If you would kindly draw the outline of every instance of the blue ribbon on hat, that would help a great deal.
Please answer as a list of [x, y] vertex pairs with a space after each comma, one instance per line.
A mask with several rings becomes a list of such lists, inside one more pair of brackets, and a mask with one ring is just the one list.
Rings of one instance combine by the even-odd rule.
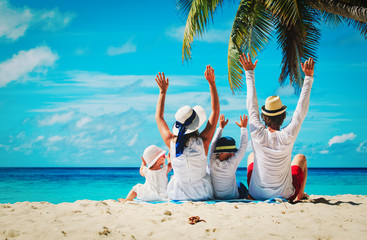
[[179, 130], [176, 143], [176, 157], [182, 155], [185, 146], [184, 143], [184, 136], [187, 129], [185, 128], [192, 123], [196, 116], [197, 115], [195, 111], [193, 109], [193, 112], [191, 116], [183, 123], [177, 122], [176, 120], [175, 127], [179, 129]]

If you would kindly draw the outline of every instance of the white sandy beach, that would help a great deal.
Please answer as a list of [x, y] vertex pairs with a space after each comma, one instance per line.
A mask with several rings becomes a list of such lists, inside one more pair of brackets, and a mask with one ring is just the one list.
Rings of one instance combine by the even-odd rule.
[[[113, 200], [99, 201], [82, 200], [71, 203], [52, 204], [47, 202], [21, 202], [13, 204], [0, 204], [0, 240], [11, 239], [79, 239], [200, 239], [361, 239], [367, 236], [366, 214], [367, 210], [367, 195], [348, 195], [328, 196], [310, 195], [311, 200], [296, 204], [284, 203], [224, 203], [208, 204], [201, 202], [188, 202], [183, 204], [163, 203], [159, 204], [139, 203], [122, 204]], [[188, 222], [188, 218], [192, 216], [198, 216], [206, 221], [191, 226]]]

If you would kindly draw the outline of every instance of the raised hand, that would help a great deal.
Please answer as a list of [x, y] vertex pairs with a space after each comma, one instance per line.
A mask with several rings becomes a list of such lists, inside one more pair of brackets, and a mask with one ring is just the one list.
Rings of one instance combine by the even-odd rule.
[[253, 65], [249, 52], [247, 55], [247, 58], [245, 53], [243, 53], [241, 57], [240, 55], [240, 61], [243, 67], [246, 71], [250, 70], [254, 70], [256, 67], [258, 60], [255, 61]]
[[214, 69], [209, 65], [207, 65], [206, 68], [206, 70], [204, 74], [206, 79], [209, 83], [210, 84], [215, 84], [215, 78]]
[[301, 61], [301, 65], [302, 69], [306, 76], [311, 76], [311, 78], [314, 74], [314, 62], [313, 58], [310, 58], [304, 62], [304, 65]]
[[169, 79], [165, 77], [164, 73], [162, 71], [162, 74], [159, 72], [156, 76], [155, 80], [157, 83], [160, 90], [160, 92], [166, 93], [169, 85]]
[[228, 119], [226, 120], [224, 115], [222, 113], [220, 116], [219, 124], [220, 128], [224, 128], [227, 124], [228, 123]]
[[235, 122], [239, 127], [243, 127], [245, 128], [247, 127], [248, 119], [248, 118], [244, 113], [243, 117], [243, 119], [241, 115], [240, 118], [240, 123], [236, 122]]

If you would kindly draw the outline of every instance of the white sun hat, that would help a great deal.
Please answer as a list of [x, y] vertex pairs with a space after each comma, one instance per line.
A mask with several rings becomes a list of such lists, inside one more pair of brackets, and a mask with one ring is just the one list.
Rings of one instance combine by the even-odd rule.
[[[193, 120], [192, 123], [187, 126], [186, 125], [186, 130], [185, 134], [188, 134], [193, 132], [199, 129], [206, 120], [207, 118], [205, 111], [202, 107], [197, 105], [192, 108], [189, 106], [184, 106], [179, 109], [178, 110], [175, 115], [175, 117], [176, 121], [182, 124], [188, 119], [195, 113], [196, 115]], [[172, 130], [173, 135], [178, 135], [179, 130], [180, 129], [176, 127], [175, 123]]]
[[147, 165], [148, 168], [152, 167], [161, 156], [166, 153], [166, 151], [160, 148], [155, 145], [151, 145], [145, 149], [143, 155], [144, 160], [146, 161]]
[[262, 113], [268, 116], [277, 116], [283, 113], [288, 108], [284, 105], [283, 105], [281, 101], [279, 96], [271, 96], [266, 99], [265, 104], [266, 105], [262, 106]]

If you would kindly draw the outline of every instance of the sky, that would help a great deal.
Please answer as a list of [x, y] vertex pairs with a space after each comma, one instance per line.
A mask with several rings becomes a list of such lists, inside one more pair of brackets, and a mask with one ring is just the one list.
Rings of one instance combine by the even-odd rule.
[[[210, 115], [210, 97], [208, 84], [204, 77], [205, 66], [209, 64], [214, 67], [222, 112], [230, 122], [224, 129], [223, 135], [233, 137], [239, 145], [240, 130], [235, 123], [241, 114], [247, 114], [246, 103], [246, 88], [233, 96], [228, 83], [227, 54], [230, 31], [239, 1], [226, 1], [222, 9], [217, 12], [205, 35], [194, 40], [191, 61], [182, 63], [181, 51], [185, 18], [177, 13], [175, 0], [149, 1], [73, 1], [67, 0], [29, 1], [0, 0], [0, 167], [140, 167], [140, 158], [145, 148], [152, 144], [165, 148], [154, 119], [155, 109], [159, 92], [154, 77], [159, 72], [164, 72], [170, 81], [166, 101], [165, 118], [169, 126], [173, 125], [175, 111], [183, 105], [201, 105]], [[309, 110], [293, 149], [293, 154], [302, 153], [307, 157], [309, 167], [367, 167], [367, 96], [367, 41], [354, 29], [345, 25], [335, 28], [320, 24], [321, 37], [317, 52], [317, 60]], [[268, 96], [276, 94], [289, 109], [284, 125], [289, 124], [298, 99], [291, 86], [279, 86], [278, 79], [281, 69], [281, 50], [277, 49], [276, 39], [274, 37], [257, 57], [259, 61], [255, 73], [257, 93], [260, 107]], [[240, 167], [245, 167], [248, 154], [252, 151], [250, 143]]]

